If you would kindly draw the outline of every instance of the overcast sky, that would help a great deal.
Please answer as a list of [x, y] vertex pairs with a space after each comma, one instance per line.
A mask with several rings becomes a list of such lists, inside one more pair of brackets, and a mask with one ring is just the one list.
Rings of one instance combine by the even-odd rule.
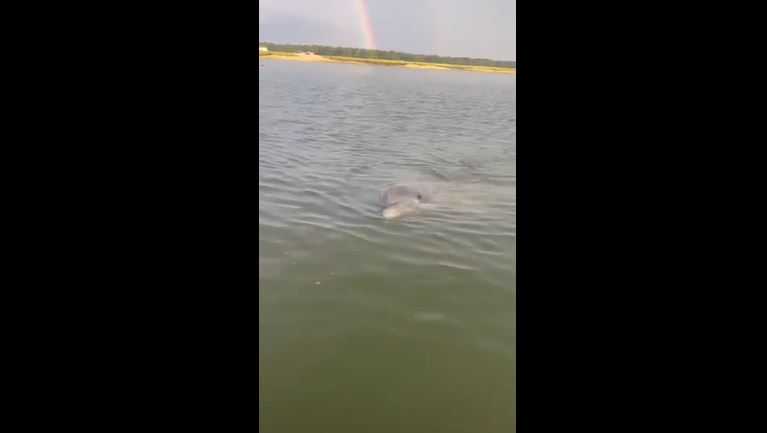
[[[400, 51], [419, 54], [432, 54], [448, 56], [489, 58], [497, 60], [516, 60], [516, 0], [367, 0], [370, 20], [378, 49]], [[301, 43], [365, 48], [366, 42], [364, 27], [358, 7], [359, 0], [259, 0], [259, 40], [278, 43]]]

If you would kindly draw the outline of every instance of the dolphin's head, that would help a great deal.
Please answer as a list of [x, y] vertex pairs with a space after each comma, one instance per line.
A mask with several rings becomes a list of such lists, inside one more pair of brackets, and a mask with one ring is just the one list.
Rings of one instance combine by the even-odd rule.
[[384, 208], [382, 214], [384, 218], [388, 219], [392, 219], [401, 217], [408, 214], [414, 213], [418, 209], [419, 199], [406, 199], [393, 204], [388, 206]]
[[382, 214], [384, 218], [389, 219], [397, 218], [415, 212], [418, 208], [418, 206], [423, 198], [421, 192], [414, 188], [407, 186], [399, 185], [390, 188], [385, 191], [382, 198], [384, 208]]

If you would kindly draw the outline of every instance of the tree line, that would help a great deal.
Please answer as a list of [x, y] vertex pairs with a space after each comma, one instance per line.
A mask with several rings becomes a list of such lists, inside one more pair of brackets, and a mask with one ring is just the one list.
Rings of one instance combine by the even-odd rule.
[[372, 50], [359, 48], [339, 47], [316, 45], [280, 44], [272, 43], [261, 43], [258, 45], [266, 47], [271, 51], [289, 52], [293, 53], [304, 52], [312, 52], [318, 55], [331, 56], [337, 56], [358, 58], [391, 60], [395, 61], [416, 62], [449, 64], [478, 66], [501, 67], [516, 68], [516, 61], [501, 61], [479, 58], [455, 57], [415, 54], [393, 51]]

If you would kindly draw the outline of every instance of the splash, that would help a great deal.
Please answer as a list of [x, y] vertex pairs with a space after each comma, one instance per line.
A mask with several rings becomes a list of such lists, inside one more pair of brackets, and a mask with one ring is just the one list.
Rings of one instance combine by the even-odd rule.
[[368, 8], [367, 0], [356, 0], [357, 11], [359, 16], [361, 29], [364, 39], [365, 48], [368, 49], [373, 50], [377, 49], [376, 46], [375, 36]]

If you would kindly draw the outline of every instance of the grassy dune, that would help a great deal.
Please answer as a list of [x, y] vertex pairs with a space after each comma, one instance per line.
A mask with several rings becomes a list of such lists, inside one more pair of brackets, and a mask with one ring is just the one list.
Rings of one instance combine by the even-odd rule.
[[261, 59], [285, 60], [313, 62], [341, 63], [356, 64], [364, 64], [382, 66], [389, 66], [404, 67], [418, 69], [441, 70], [451, 70], [473, 72], [496, 73], [509, 74], [516, 75], [516, 68], [510, 68], [483, 66], [448, 64], [403, 61], [335, 56], [327, 56], [311, 55], [283, 52], [270, 52], [258, 54]]

